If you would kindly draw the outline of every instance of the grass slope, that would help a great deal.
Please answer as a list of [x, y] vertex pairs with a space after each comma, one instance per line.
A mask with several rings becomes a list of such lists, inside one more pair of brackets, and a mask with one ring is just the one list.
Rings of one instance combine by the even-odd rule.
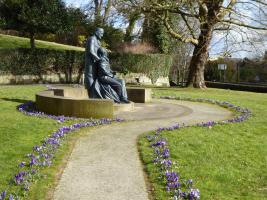
[[[196, 188], [200, 189], [201, 193], [201, 198], [206, 200], [211, 199], [229, 200], [234, 199], [267, 199], [267, 100], [267, 94], [243, 92], [215, 89], [202, 90], [192, 89], [155, 89], [154, 91], [156, 96], [161, 96], [166, 95], [199, 98], [208, 98], [231, 102], [242, 107], [246, 107], [252, 110], [253, 115], [249, 120], [239, 124], [218, 125], [210, 129], [198, 127], [187, 128], [173, 131], [167, 131], [162, 134], [168, 141], [172, 160], [178, 163], [178, 167], [175, 171], [179, 172], [183, 178], [188, 179], [192, 178]], [[141, 155], [153, 186], [155, 199], [168, 199], [168, 195], [165, 189], [165, 183], [158, 178], [159, 174], [152, 161], [152, 153], [145, 137], [140, 137], [139, 143], [140, 147]]]
[[[30, 39], [21, 37], [6, 35], [0, 34], [0, 48], [30, 48]], [[38, 48], [42, 48], [68, 50], [84, 51], [84, 48], [66, 45], [56, 43], [52, 42], [43, 41], [39, 40], [36, 40], [36, 47]]]

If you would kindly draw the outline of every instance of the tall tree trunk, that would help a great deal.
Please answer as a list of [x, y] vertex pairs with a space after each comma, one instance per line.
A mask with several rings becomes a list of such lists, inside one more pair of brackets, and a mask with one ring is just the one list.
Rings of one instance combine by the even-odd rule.
[[209, 24], [204, 24], [201, 28], [201, 33], [199, 37], [199, 43], [195, 47], [192, 58], [190, 63], [187, 83], [187, 87], [194, 86], [192, 87], [199, 88], [206, 88], [204, 77], [204, 72], [205, 66], [208, 56], [208, 49], [212, 36], [212, 31], [211, 26], [207, 25]]
[[135, 25], [136, 22], [139, 18], [139, 14], [134, 14], [130, 16], [129, 19], [129, 24], [127, 28], [126, 29], [126, 33], [124, 38], [125, 42], [131, 42], [132, 40], [132, 35]]
[[111, 8], [112, 2], [112, 0], [108, 0], [107, 2], [107, 6], [106, 4], [103, 20], [103, 24], [107, 24], [107, 22]]
[[99, 0], [94, 0], [95, 8], [95, 25], [98, 26], [102, 24], [102, 19], [101, 14], [102, 2], [104, 1], [100, 0], [100, 3]]
[[31, 49], [34, 49], [35, 47], [35, 41], [34, 34], [32, 31], [30, 34], [30, 41]]

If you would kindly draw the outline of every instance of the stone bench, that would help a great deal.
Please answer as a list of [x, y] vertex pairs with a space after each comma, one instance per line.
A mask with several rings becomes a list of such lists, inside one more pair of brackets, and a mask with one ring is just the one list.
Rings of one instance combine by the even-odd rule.
[[58, 115], [71, 116], [83, 118], [114, 118], [114, 111], [130, 111], [134, 109], [134, 103], [145, 103], [151, 100], [151, 89], [133, 88], [127, 88], [127, 92], [129, 100], [132, 101], [130, 104], [114, 104], [113, 100], [105, 99], [89, 99], [87, 92], [84, 88], [64, 87], [57, 87], [57, 88], [49, 90], [38, 92], [36, 95], [36, 101], [37, 109], [44, 112], [48, 114]]

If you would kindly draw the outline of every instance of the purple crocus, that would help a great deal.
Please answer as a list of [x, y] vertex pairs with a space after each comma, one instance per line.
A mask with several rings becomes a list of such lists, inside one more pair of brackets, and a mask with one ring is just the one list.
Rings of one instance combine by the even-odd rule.
[[171, 172], [167, 171], [165, 174], [166, 176], [167, 182], [177, 182], [179, 179], [179, 175], [175, 172]]
[[38, 163], [37, 159], [34, 155], [31, 159], [31, 160], [29, 164], [31, 166], [39, 164]]
[[36, 169], [32, 169], [31, 172], [32, 174], [36, 174], [37, 172], [37, 170]]
[[166, 145], [167, 143], [167, 142], [163, 140], [160, 140], [151, 145], [154, 146], [158, 146], [162, 147]]
[[170, 157], [169, 150], [168, 148], [165, 148], [162, 153], [163, 158], [165, 158], [165, 159]]
[[189, 195], [189, 199], [192, 200], [196, 200], [200, 199], [200, 193], [198, 189], [191, 189]]
[[5, 191], [3, 191], [0, 196], [0, 200], [4, 200], [6, 196], [7, 192]]
[[170, 160], [163, 160], [161, 163], [165, 169], [169, 169], [171, 167], [172, 163], [172, 161]]
[[26, 173], [24, 171], [20, 171], [19, 173], [15, 175], [14, 180], [17, 185], [19, 185], [24, 181], [24, 177]]
[[190, 190], [191, 189], [193, 184], [193, 180], [191, 179], [187, 180], [186, 184], [187, 182], [187, 186]]
[[25, 163], [24, 161], [20, 163], [19, 166], [20, 167], [24, 167], [26, 165], [26, 161]]

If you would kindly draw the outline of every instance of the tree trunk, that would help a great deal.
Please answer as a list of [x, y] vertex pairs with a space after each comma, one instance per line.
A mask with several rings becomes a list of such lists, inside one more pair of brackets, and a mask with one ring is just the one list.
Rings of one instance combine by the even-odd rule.
[[95, 14], [94, 12], [95, 16], [95, 20], [94, 22], [96, 26], [101, 26], [103, 23], [103, 19], [101, 15], [101, 11], [103, 4], [103, 0], [94, 0], [95, 8]]
[[31, 49], [34, 49], [35, 47], [35, 42], [34, 33], [31, 32], [30, 35], [30, 41]]
[[212, 33], [211, 26], [204, 24], [202, 28], [201, 29], [201, 33], [199, 37], [199, 43], [195, 47], [191, 61], [189, 67], [189, 73], [187, 83], [187, 87], [194, 86], [192, 87], [199, 88], [206, 88], [204, 77], [204, 72], [205, 66], [208, 56], [208, 47], [210, 43], [212, 37]]
[[134, 14], [130, 16], [129, 20], [129, 24], [127, 28], [126, 29], [126, 33], [124, 38], [125, 42], [131, 42], [132, 40], [132, 35], [135, 25], [135, 24], [139, 17], [139, 14]]
[[107, 6], [106, 4], [103, 20], [103, 24], [107, 24], [107, 22], [109, 15], [112, 3], [112, 0], [108, 0], [107, 2]]

